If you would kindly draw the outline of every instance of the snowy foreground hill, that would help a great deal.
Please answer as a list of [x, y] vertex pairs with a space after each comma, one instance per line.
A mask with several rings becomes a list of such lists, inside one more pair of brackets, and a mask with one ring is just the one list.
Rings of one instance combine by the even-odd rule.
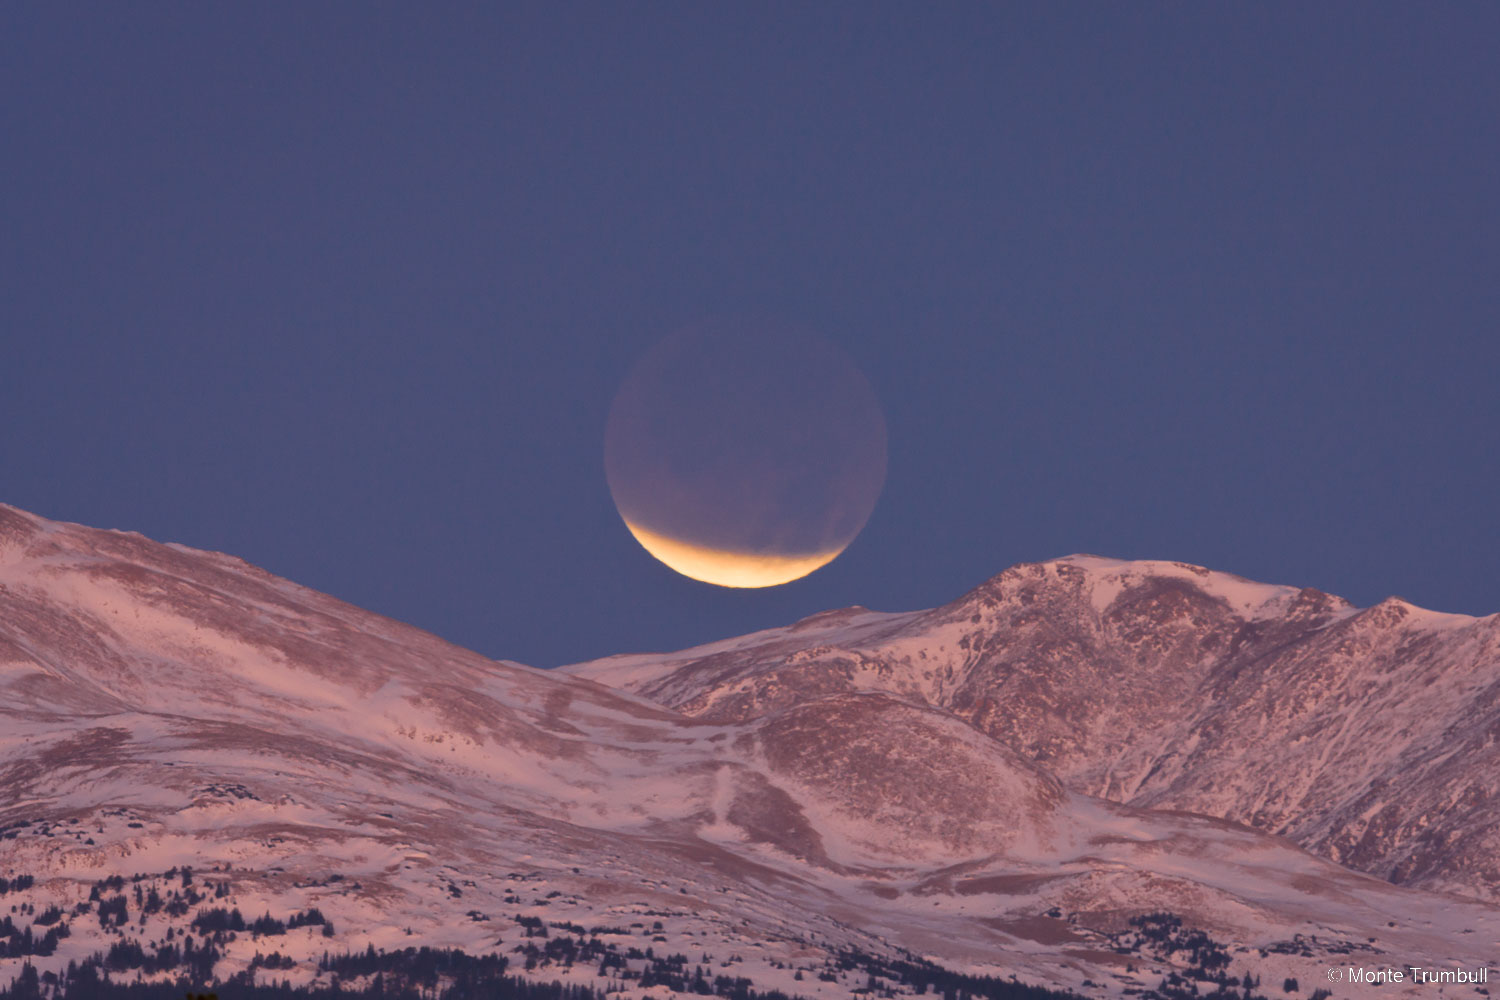
[[[1192, 567], [1081, 558], [1014, 568], [946, 608], [897, 616], [850, 610], [680, 654], [621, 657], [551, 672], [488, 659], [217, 554], [46, 520], [0, 505], [0, 980], [14, 996], [127, 994], [132, 983], [268, 996], [268, 984], [393, 995], [574, 996], [1044, 996], [1017, 984], [1094, 996], [1360, 996], [1374, 987], [1328, 981], [1328, 968], [1466, 970], [1500, 963], [1496, 826], [1500, 683], [1498, 620], [1435, 615], [1392, 600], [1364, 612], [1317, 592], [1265, 587]], [[1408, 982], [1384, 990], [1426, 996], [1477, 996], [1474, 986]]]

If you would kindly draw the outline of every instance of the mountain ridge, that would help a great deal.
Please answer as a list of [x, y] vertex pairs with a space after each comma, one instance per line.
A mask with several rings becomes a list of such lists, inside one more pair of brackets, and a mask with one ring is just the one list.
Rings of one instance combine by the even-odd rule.
[[[629, 996], [658, 995], [631, 949], [716, 955], [716, 967], [794, 996], [847, 996], [865, 984], [839, 955], [922, 956], [951, 967], [1120, 996], [1189, 971], [1193, 963], [1131, 930], [1156, 910], [1231, 942], [1223, 960], [1235, 975], [1312, 977], [1322, 962], [1410, 953], [1472, 964], [1500, 939], [1500, 913], [1484, 903], [1392, 886], [1245, 826], [1202, 815], [1106, 801], [1074, 788], [1047, 763], [909, 691], [838, 683], [827, 641], [851, 629], [913, 656], [930, 636], [905, 633], [917, 617], [857, 611], [719, 649], [717, 670], [733, 674], [772, 638], [818, 686], [736, 720], [710, 719], [572, 675], [488, 659], [227, 557], [0, 509], [0, 877], [32, 879], [13, 896], [34, 947], [55, 908], [72, 932], [48, 951], [0, 957], [0, 982], [31, 961], [51, 975], [119, 947], [157, 954], [189, 932], [215, 949], [196, 966], [217, 981], [246, 976], [330, 984], [317, 956], [328, 949], [394, 951], [412, 943], [527, 960], [526, 975], [585, 985], [623, 976]], [[229, 906], [274, 922], [316, 910], [331, 923], [235, 937], [207, 930]], [[139, 876], [138, 886], [169, 898], [164, 909], [112, 894], [110, 879]], [[158, 982], [169, 972], [125, 964], [116, 973]], [[197, 871], [204, 898], [173, 881], [185, 865]], [[286, 966], [257, 964], [257, 954], [274, 944]], [[989, 597], [1000, 611], [1021, 574]]]
[[[1500, 749], [1500, 615], [1478, 617], [1429, 611], [1392, 596], [1365, 610], [1316, 589], [1265, 585], [1183, 563], [1073, 556], [1012, 567], [947, 605], [920, 613], [826, 612], [792, 626], [664, 655], [604, 659], [559, 669], [627, 689], [705, 719], [743, 721], [769, 709], [835, 690], [882, 689], [943, 708], [1056, 772], [1071, 787], [1114, 801], [1221, 816], [1291, 838], [1314, 851], [1396, 881], [1493, 897], [1500, 891], [1500, 842], [1453, 812], [1458, 801], [1473, 802], [1476, 784], [1486, 817], [1500, 825]], [[1337, 740], [1341, 705], [1368, 719], [1405, 717], [1396, 691], [1407, 692], [1428, 725], [1404, 725], [1360, 745], [1366, 755], [1385, 754], [1374, 771]], [[1248, 761], [1265, 789], [1232, 790], [1231, 769]], [[1442, 769], [1438, 757], [1454, 758], [1450, 729], [1462, 733], [1460, 764]], [[1311, 802], [1315, 791], [1343, 799], [1332, 808]], [[1449, 826], [1432, 827], [1433, 810], [1449, 816]], [[1355, 775], [1339, 781], [1333, 764]], [[1161, 734], [1150, 747], [1142, 734]]]

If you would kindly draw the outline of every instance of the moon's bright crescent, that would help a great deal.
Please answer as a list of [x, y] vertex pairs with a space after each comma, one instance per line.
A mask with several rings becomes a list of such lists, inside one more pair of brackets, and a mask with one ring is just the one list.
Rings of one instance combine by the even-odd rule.
[[832, 561], [845, 547], [809, 555], [786, 555], [731, 551], [705, 547], [677, 540], [651, 531], [627, 520], [625, 524], [634, 537], [651, 555], [677, 572], [694, 579], [719, 586], [738, 588], [760, 588], [780, 585], [803, 577]]

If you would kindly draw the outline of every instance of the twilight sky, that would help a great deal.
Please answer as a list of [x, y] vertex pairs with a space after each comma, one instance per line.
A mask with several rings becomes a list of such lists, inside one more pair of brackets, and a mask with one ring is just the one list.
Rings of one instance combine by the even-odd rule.
[[[681, 647], [853, 603], [899, 611], [945, 602], [1012, 563], [1073, 553], [1186, 560], [1276, 583], [1317, 586], [1365, 604], [1395, 593], [1432, 608], [1473, 613], [1500, 611], [1500, 58], [1500, 4], [1356, 2], [1307, 4], [732, 4], [0, 4], [0, 500], [46, 515], [221, 550], [490, 654], [547, 666], [614, 652]], [[677, 576], [638, 548], [614, 513], [603, 472], [604, 416], [630, 365], [668, 332], [707, 318], [751, 315], [812, 328], [844, 349], [870, 378], [889, 424], [889, 478], [866, 529], [842, 557], [805, 580], [766, 591], [721, 590]]]

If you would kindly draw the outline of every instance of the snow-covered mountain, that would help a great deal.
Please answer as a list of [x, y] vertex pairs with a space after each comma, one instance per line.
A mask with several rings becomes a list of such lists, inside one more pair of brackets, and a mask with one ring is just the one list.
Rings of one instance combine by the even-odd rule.
[[[324, 984], [340, 973], [319, 956], [422, 945], [504, 956], [525, 976], [661, 997], [679, 965], [808, 998], [915, 989], [887, 963], [929, 960], [949, 969], [1113, 996], [1189, 972], [1313, 982], [1336, 963], [1482, 965], [1500, 943], [1500, 912], [1487, 902], [1392, 885], [1242, 825], [1180, 811], [1187, 796], [1226, 792], [1227, 742], [1172, 745], [1159, 702], [1181, 698], [1184, 734], [1206, 725], [1207, 679], [1240, 707], [1271, 681], [1204, 663], [1234, 663], [1327, 633], [1330, 651], [1358, 661], [1360, 614], [1332, 599], [1153, 566], [1074, 561], [1013, 569], [951, 607], [907, 616], [844, 611], [682, 655], [622, 658], [558, 673], [491, 660], [275, 577], [234, 558], [39, 518], [0, 505], [0, 910], [0, 984], [28, 965], [54, 979], [95, 953], [116, 978], [173, 979], [188, 964], [203, 982], [235, 975]], [[1493, 625], [1410, 612], [1388, 629], [1447, 629], [1421, 662], [1475, 650], [1467, 683], [1440, 672], [1432, 703], [1461, 696], [1494, 664]], [[1143, 673], [1115, 703], [1101, 681], [1128, 668]], [[1270, 751], [1245, 740], [1246, 768], [1269, 767]], [[1494, 858], [1455, 840], [1453, 858]], [[1070, 660], [1089, 650], [1110, 650], [1103, 664]]]
[[815, 697], [843, 691], [881, 691], [948, 711], [1033, 761], [1073, 790], [1142, 808], [1181, 810], [1229, 819], [1291, 840], [1341, 864], [1407, 885], [1500, 900], [1500, 615], [1478, 618], [1429, 612], [1392, 597], [1367, 610], [1315, 590], [1268, 586], [1181, 563], [1127, 562], [1076, 556], [1011, 568], [952, 604], [927, 612], [883, 616], [860, 609], [826, 613], [792, 626], [666, 656], [617, 657], [563, 669], [640, 694], [706, 721], [744, 722]]

